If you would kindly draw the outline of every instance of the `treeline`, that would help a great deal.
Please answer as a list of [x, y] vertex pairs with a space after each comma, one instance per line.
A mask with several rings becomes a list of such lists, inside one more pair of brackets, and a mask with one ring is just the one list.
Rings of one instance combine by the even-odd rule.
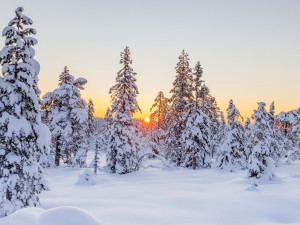
[[[190, 69], [188, 54], [183, 51], [176, 66], [176, 75], [169, 99], [160, 91], [154, 101], [152, 109], [150, 129], [141, 122], [134, 122], [131, 115], [139, 109], [136, 99], [137, 92], [133, 70], [130, 66], [131, 62], [128, 47], [121, 55], [121, 62], [125, 65], [116, 78], [116, 84], [111, 90], [113, 103], [112, 112], [108, 110], [106, 128], [110, 134], [107, 145], [107, 156], [108, 168], [110, 172], [122, 174], [138, 170], [140, 160], [144, 154], [150, 155], [145, 149], [151, 150], [154, 157], [166, 160], [169, 165], [194, 169], [216, 167], [226, 171], [248, 170], [248, 177], [252, 178], [253, 184], [257, 186], [257, 180], [261, 178], [274, 179], [273, 168], [285, 162], [289, 164], [300, 158], [300, 109], [280, 113], [275, 116], [275, 106], [273, 101], [267, 111], [265, 102], [260, 102], [251, 117], [246, 119], [245, 123], [239, 111], [230, 99], [227, 111], [227, 123], [217, 104], [216, 99], [212, 96], [202, 77], [204, 72], [199, 62], [194, 67]], [[129, 59], [125, 62], [122, 57]]]
[[15, 10], [16, 15], [3, 30], [2, 35], [6, 38], [4, 47], [0, 52], [0, 62], [3, 70], [0, 82], [0, 216], [5, 216], [23, 207], [39, 205], [39, 194], [48, 188], [42, 168], [62, 165], [71, 166], [88, 167], [86, 161], [88, 150], [93, 149], [95, 154], [93, 164], [95, 174], [99, 166], [99, 151], [105, 151], [107, 164], [105, 168], [107, 172], [125, 174], [138, 170], [144, 158], [157, 158], [168, 166], [194, 169], [215, 167], [232, 171], [240, 169], [248, 170], [255, 184], [257, 179], [264, 177], [272, 179], [274, 175], [272, 168], [283, 162], [291, 163], [300, 157], [300, 109], [275, 115], [275, 108], [273, 102], [267, 112], [265, 103], [261, 102], [252, 115], [253, 124], [248, 117], [245, 124], [240, 123], [244, 120], [231, 99], [227, 111], [227, 123], [217, 104], [216, 99], [212, 96], [202, 77], [204, 73], [199, 62], [192, 69], [189, 64], [188, 54], [183, 51], [175, 68], [176, 75], [170, 97], [165, 97], [163, 92], [159, 92], [151, 109], [151, 125], [147, 126], [141, 121], [133, 119], [133, 114], [140, 110], [136, 97], [139, 93], [128, 46], [120, 55], [121, 70], [117, 74], [116, 81], [109, 91], [112, 104], [107, 111], [104, 122], [100, 125], [94, 117], [93, 100], [87, 102], [82, 98], [80, 92], [88, 81], [83, 78], [74, 78], [66, 66], [58, 78], [58, 87], [41, 98], [38, 86], [39, 63], [34, 59], [35, 53], [33, 47], [38, 41], [31, 36], [36, 34], [35, 29], [26, 27], [34, 22], [23, 14], [23, 8], [19, 7]]

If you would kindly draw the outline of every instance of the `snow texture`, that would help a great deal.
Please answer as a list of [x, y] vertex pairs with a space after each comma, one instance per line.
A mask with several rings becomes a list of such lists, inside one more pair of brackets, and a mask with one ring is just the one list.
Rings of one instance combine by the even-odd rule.
[[38, 208], [34, 208], [28, 207], [30, 208], [21, 209], [12, 214], [7, 218], [0, 220], [1, 225], [103, 225], [103, 223], [99, 222], [96, 218], [85, 210], [75, 207], [68, 207], [58, 207], [47, 210], [45, 210]]

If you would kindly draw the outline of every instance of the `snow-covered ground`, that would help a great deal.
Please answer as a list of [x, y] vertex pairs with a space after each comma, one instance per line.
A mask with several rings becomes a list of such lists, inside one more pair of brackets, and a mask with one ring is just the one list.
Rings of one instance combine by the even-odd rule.
[[[231, 173], [213, 169], [196, 170], [182, 169], [150, 168], [126, 175], [117, 175], [101, 173], [96, 177], [94, 185], [78, 183], [78, 176], [83, 173], [84, 169], [56, 168], [46, 170], [51, 191], [45, 192], [41, 195], [41, 202], [43, 210], [61, 206], [73, 206], [83, 208], [92, 214], [106, 225], [185, 225], [214, 224], [243, 225], [296, 224], [300, 224], [300, 161], [293, 165], [276, 168], [277, 180], [259, 185], [258, 190], [251, 188], [249, 180], [245, 171]], [[149, 164], [160, 164], [156, 161], [148, 161]]]

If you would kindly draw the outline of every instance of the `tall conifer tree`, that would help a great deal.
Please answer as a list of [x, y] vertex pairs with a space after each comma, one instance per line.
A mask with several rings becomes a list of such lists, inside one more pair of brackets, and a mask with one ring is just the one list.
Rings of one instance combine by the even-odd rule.
[[181, 55], [178, 57], [179, 61], [175, 67], [176, 71], [176, 77], [173, 83], [173, 88], [170, 92], [172, 95], [169, 100], [171, 105], [167, 116], [168, 130], [166, 136], [166, 142], [168, 146], [166, 157], [178, 166], [180, 166], [183, 162], [184, 157], [182, 153], [184, 145], [182, 142], [182, 133], [185, 127], [184, 120], [184, 115], [188, 110], [192, 108], [194, 103], [193, 88], [193, 79], [189, 62], [188, 54], [183, 50]]
[[226, 170], [233, 171], [237, 169], [246, 169], [247, 165], [246, 157], [244, 149], [244, 129], [242, 123], [237, 119], [243, 119], [239, 111], [235, 106], [232, 100], [230, 100], [229, 105], [227, 109], [228, 128], [226, 133], [225, 140], [220, 149], [220, 153], [218, 156], [218, 160], [217, 164], [219, 168]]
[[157, 128], [165, 130], [166, 128], [166, 124], [165, 119], [166, 121], [166, 115], [168, 111], [168, 101], [166, 97], [164, 95], [162, 91], [159, 91], [157, 96], [154, 101], [154, 103], [151, 108], [150, 111], [152, 111], [153, 110], [151, 123], [155, 122], [152, 120], [154, 119], [157, 124]]
[[262, 178], [273, 179], [274, 177], [273, 166], [274, 168], [274, 162], [271, 156], [270, 139], [270, 131], [268, 123], [268, 114], [265, 108], [266, 104], [264, 102], [260, 102], [258, 108], [252, 115], [252, 119], [254, 119], [253, 127], [253, 131], [251, 139], [252, 148], [252, 152], [249, 158], [249, 163], [248, 167], [249, 177], [252, 178], [253, 184], [257, 186], [257, 180]]
[[138, 88], [135, 83], [136, 82], [135, 73], [131, 67], [132, 61], [130, 58], [130, 51], [127, 46], [121, 54], [120, 64], [124, 66], [118, 73], [116, 79], [116, 84], [111, 88], [109, 92], [111, 95], [112, 102], [111, 111], [114, 116], [110, 131], [110, 135], [108, 144], [107, 159], [107, 165], [110, 172], [115, 173], [124, 174], [132, 172], [136, 166], [137, 161], [136, 154], [138, 144], [136, 140], [134, 123], [132, 117], [134, 113], [141, 110], [136, 99], [138, 93]]
[[0, 131], [1, 135], [0, 142], [0, 216], [5, 216], [21, 208], [31, 206], [39, 206], [39, 195], [42, 191], [47, 189], [47, 184], [43, 176], [43, 172], [38, 160], [41, 161], [41, 157], [45, 156], [49, 148], [49, 131], [47, 127], [41, 123], [41, 118], [39, 104], [39, 90], [37, 85], [39, 70], [39, 63], [34, 60], [35, 51], [32, 46], [37, 45], [37, 40], [29, 35], [36, 35], [35, 29], [25, 27], [33, 24], [32, 20], [22, 14], [24, 8], [20, 7], [15, 10], [16, 15], [3, 30], [2, 34], [6, 39], [5, 46], [0, 52], [0, 62], [2, 66], [2, 77], [0, 77]]
[[183, 157], [183, 161], [182, 166], [194, 169], [201, 168], [205, 168], [210, 167], [211, 163], [210, 137], [210, 121], [207, 115], [203, 113], [197, 99], [201, 90], [201, 83], [202, 69], [199, 61], [195, 67], [195, 84], [194, 89], [196, 98], [195, 99], [194, 106], [188, 110], [188, 112], [184, 114], [184, 121], [183, 119], [185, 125], [181, 139], [183, 144], [183, 151], [182, 153]]

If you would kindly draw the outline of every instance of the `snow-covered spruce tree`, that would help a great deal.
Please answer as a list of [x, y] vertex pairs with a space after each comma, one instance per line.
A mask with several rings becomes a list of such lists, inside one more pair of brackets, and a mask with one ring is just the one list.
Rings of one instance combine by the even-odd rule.
[[0, 62], [2, 66], [2, 77], [0, 77], [0, 131], [1, 135], [0, 140], [0, 217], [6, 216], [11, 213], [21, 208], [31, 206], [39, 206], [39, 195], [42, 191], [47, 189], [47, 184], [43, 176], [43, 172], [41, 166], [38, 161], [46, 154], [49, 148], [49, 142], [50, 136], [48, 128], [41, 123], [41, 118], [39, 104], [39, 90], [37, 86], [39, 67], [38, 62], [34, 60], [35, 51], [32, 47], [37, 44], [37, 40], [29, 35], [37, 34], [34, 28], [24, 28], [28, 25], [32, 25], [31, 19], [22, 14], [24, 8], [20, 7], [15, 10], [16, 15], [3, 30], [2, 34], [6, 39], [5, 46], [0, 52]]
[[[97, 139], [96, 135], [99, 136], [99, 135], [96, 128], [96, 124], [94, 116], [94, 112], [95, 112], [94, 108], [94, 104], [92, 99], [91, 98], [88, 100], [87, 109], [87, 117], [86, 132], [87, 136], [86, 143], [89, 149], [94, 149], [95, 145], [95, 139]], [[103, 134], [102, 135], [103, 137]]]
[[300, 108], [297, 110], [292, 110], [288, 112], [282, 112], [277, 115], [276, 121], [275, 123], [279, 133], [278, 138], [279, 138], [281, 143], [282, 143], [282, 154], [285, 156], [287, 163], [291, 164], [294, 160], [300, 159]]
[[[159, 91], [157, 96], [154, 101], [154, 103], [151, 108], [150, 111], [154, 110], [153, 111], [152, 116], [153, 114], [153, 118], [157, 124], [157, 128], [165, 130], [166, 129], [165, 118], [168, 111], [168, 101], [166, 97], [164, 95], [162, 91]], [[154, 122], [153, 120], [150, 121]]]
[[217, 138], [218, 136], [217, 141], [219, 144], [220, 146], [220, 143], [224, 143], [226, 136], [227, 129], [227, 125], [225, 119], [224, 114], [221, 110], [220, 115], [220, 120], [219, 124], [220, 124], [218, 131]]
[[212, 157], [214, 157], [216, 152], [217, 152], [221, 144], [218, 140], [218, 135], [220, 127], [220, 123], [219, 116], [220, 110], [218, 106], [217, 105], [216, 99], [210, 95], [209, 102], [209, 110], [208, 117], [210, 120], [211, 121], [210, 126], [210, 136], [211, 134], [210, 141], [210, 146], [212, 154]]
[[228, 128], [226, 133], [225, 140], [220, 149], [220, 153], [218, 155], [217, 166], [221, 169], [227, 170], [232, 172], [238, 169], [246, 169], [247, 165], [246, 157], [244, 149], [244, 128], [242, 124], [238, 119], [244, 120], [243, 119], [239, 111], [235, 106], [232, 100], [230, 100], [229, 105], [227, 109]]
[[130, 51], [127, 46], [121, 54], [120, 64], [124, 66], [118, 73], [116, 79], [116, 84], [111, 88], [109, 92], [111, 95], [112, 103], [111, 110], [114, 115], [113, 123], [112, 123], [110, 131], [110, 136], [108, 144], [107, 159], [107, 164], [109, 171], [113, 173], [124, 174], [129, 173], [133, 171], [137, 163], [136, 152], [138, 143], [137, 143], [135, 135], [135, 128], [132, 116], [136, 111], [141, 111], [138, 105], [136, 98], [138, 93], [138, 89], [135, 83], [136, 79], [135, 77], [136, 74], [131, 67], [132, 61], [130, 58]]
[[251, 156], [253, 146], [251, 142], [252, 128], [252, 126], [251, 121], [249, 117], [247, 117], [247, 118], [244, 125], [244, 132], [245, 130], [244, 139], [245, 152], [246, 160], [248, 161], [250, 154]]
[[94, 134], [96, 129], [95, 125], [94, 116], [94, 104], [92, 99], [90, 99], [88, 100], [87, 111], [87, 117], [88, 115], [87, 122], [87, 128], [86, 130], [88, 138], [91, 139], [91, 138]]
[[55, 165], [59, 167], [61, 158], [68, 165], [84, 167], [86, 164], [85, 159], [86, 161], [87, 148], [85, 130], [88, 116], [86, 109], [86, 102], [81, 97], [80, 90], [84, 90], [83, 86], [87, 83], [87, 80], [83, 78], [79, 78], [75, 80], [73, 76], [69, 74], [69, 70], [66, 66], [59, 77], [59, 87], [52, 92], [46, 93], [43, 97], [42, 107], [44, 115], [43, 116], [48, 125], [52, 135], [52, 153], [55, 158]]
[[94, 174], [97, 174], [97, 171], [99, 167], [99, 156], [100, 146], [98, 140], [96, 140], [95, 143], [95, 150], [93, 162]]
[[195, 72], [193, 73], [195, 77], [195, 86], [197, 86], [198, 93], [196, 97], [196, 102], [200, 104], [200, 108], [202, 112], [203, 112], [207, 115], [211, 122], [210, 123], [210, 146], [212, 154], [213, 157], [215, 152], [216, 152], [220, 145], [220, 143], [218, 139], [219, 137], [218, 135], [220, 127], [219, 115], [220, 111], [219, 107], [217, 105], [216, 99], [212, 96], [211, 96], [209, 88], [204, 84], [205, 80], [201, 80], [202, 78], [203, 70], [199, 62], [198, 61], [194, 69]]
[[181, 166], [184, 160], [184, 156], [182, 153], [185, 143], [182, 142], [182, 133], [185, 127], [184, 120], [184, 115], [187, 111], [193, 107], [194, 100], [193, 93], [193, 79], [189, 65], [189, 61], [188, 54], [183, 50], [181, 55], [179, 57], [179, 61], [175, 67], [176, 71], [176, 77], [173, 83], [173, 88], [170, 92], [172, 95], [169, 100], [170, 104], [169, 111], [167, 115], [167, 121], [168, 129], [166, 133], [166, 141], [167, 147], [166, 158], [178, 166]]
[[278, 164], [280, 159], [282, 155], [282, 148], [279, 143], [278, 131], [277, 130], [275, 124], [276, 119], [275, 112], [275, 107], [274, 102], [272, 102], [269, 110], [267, 120], [268, 118], [268, 125], [269, 125], [271, 140], [270, 138], [271, 155], [276, 165]]
[[185, 128], [182, 135], [182, 142], [184, 143], [183, 148], [183, 159], [182, 166], [189, 168], [195, 169], [200, 168], [207, 168], [211, 166], [211, 159], [212, 157], [210, 147], [210, 131], [209, 127], [210, 125], [210, 121], [206, 114], [204, 114], [199, 108], [195, 108], [190, 110], [184, 115], [185, 123]]
[[104, 120], [104, 125], [103, 134], [104, 138], [106, 141], [106, 146], [105, 150], [107, 148], [109, 137], [110, 139], [110, 133], [111, 127], [113, 123], [113, 117], [112, 112], [110, 108], [108, 108], [105, 115]]
[[210, 167], [211, 163], [211, 159], [210, 138], [210, 121], [207, 115], [203, 113], [200, 106], [198, 102], [198, 97], [200, 93], [201, 83], [202, 69], [200, 63], [198, 62], [195, 67], [195, 84], [194, 88], [196, 97], [195, 100], [194, 107], [188, 110], [188, 112], [184, 114], [184, 121], [185, 127], [182, 135], [183, 151], [183, 161], [182, 166], [194, 169], [199, 168], [205, 168]]
[[268, 114], [265, 108], [266, 104], [264, 102], [260, 102], [258, 108], [252, 115], [252, 119], [254, 119], [252, 137], [251, 136], [252, 152], [248, 161], [248, 168], [249, 178], [252, 178], [253, 185], [257, 185], [257, 180], [263, 178], [269, 179], [270, 180], [274, 178], [274, 174], [273, 170], [274, 166], [274, 162], [271, 156], [270, 131], [268, 124]]

